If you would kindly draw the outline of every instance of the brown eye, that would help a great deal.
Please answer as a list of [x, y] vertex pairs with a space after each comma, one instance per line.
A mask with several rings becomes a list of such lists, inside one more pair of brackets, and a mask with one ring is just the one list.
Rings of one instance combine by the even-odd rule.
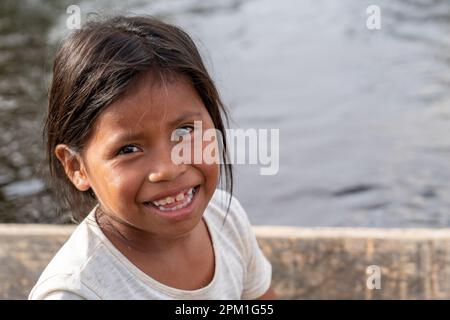
[[119, 150], [118, 155], [127, 154], [137, 152], [141, 150], [137, 147], [138, 146], [133, 145], [126, 145]]
[[180, 127], [176, 129], [175, 130], [175, 136], [178, 137], [182, 137], [189, 134], [193, 131], [194, 131], [194, 127], [191, 125], [185, 125], [187, 126]]

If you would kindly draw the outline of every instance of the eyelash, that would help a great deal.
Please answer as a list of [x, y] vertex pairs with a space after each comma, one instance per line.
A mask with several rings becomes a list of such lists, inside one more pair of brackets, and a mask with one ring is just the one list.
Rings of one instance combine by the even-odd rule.
[[131, 147], [133, 147], [140, 150], [140, 148], [135, 145], [131, 144], [127, 145], [126, 145], [120, 148], [117, 154], [118, 155], [123, 155], [136, 152], [137, 151], [131, 152], [123, 152], [124, 149]]
[[185, 125], [183, 126], [176, 129], [176, 130], [180, 129], [189, 128], [190, 130], [189, 134], [190, 133], [193, 132], [195, 128], [194, 127], [193, 125]]
[[[117, 155], [124, 155], [137, 152], [138, 151], [127, 152], [123, 152], [123, 150], [130, 147], [135, 148], [139, 150], [141, 150], [139, 147], [133, 144], [129, 144], [120, 148], [118, 152], [117, 151]], [[195, 129], [193, 125], [185, 125], [183, 126], [176, 129], [176, 130], [180, 129], [184, 129], [187, 128], [190, 130], [189, 133], [192, 133], [194, 130]]]

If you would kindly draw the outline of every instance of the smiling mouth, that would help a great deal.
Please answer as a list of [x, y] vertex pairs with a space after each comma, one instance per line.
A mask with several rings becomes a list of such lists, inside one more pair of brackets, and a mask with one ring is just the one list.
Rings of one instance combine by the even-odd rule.
[[197, 186], [186, 189], [177, 194], [163, 198], [153, 201], [149, 201], [142, 203], [146, 206], [150, 206], [160, 211], [165, 212], [169, 212], [179, 210], [184, 208], [188, 206], [192, 201], [201, 185], [197, 185]]

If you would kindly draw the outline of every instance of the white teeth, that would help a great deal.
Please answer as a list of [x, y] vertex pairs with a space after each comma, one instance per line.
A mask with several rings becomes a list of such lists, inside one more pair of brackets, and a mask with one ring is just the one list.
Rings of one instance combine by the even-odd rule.
[[[170, 196], [156, 201], [152, 201], [153, 204], [158, 207], [159, 210], [164, 211], [173, 211], [178, 210], [185, 207], [192, 201], [194, 192], [194, 188], [190, 188], [186, 193], [182, 192], [173, 197]], [[181, 201], [183, 202], [179, 204], [170, 208], [162, 207], [165, 205], [174, 203], [175, 201], [179, 202]]]
[[169, 197], [166, 198], [167, 203], [170, 204], [174, 202], [175, 201], [174, 198], [169, 196]]
[[180, 204], [170, 208], [167, 208], [163, 206], [159, 206], [158, 209], [165, 212], [169, 211], [173, 211], [181, 209], [187, 206], [192, 200], [192, 196], [190, 196], [188, 195], [183, 202], [183, 203]]
[[177, 195], [175, 199], [177, 201], [183, 200], [184, 199], [184, 195], [185, 194], [181, 193]]

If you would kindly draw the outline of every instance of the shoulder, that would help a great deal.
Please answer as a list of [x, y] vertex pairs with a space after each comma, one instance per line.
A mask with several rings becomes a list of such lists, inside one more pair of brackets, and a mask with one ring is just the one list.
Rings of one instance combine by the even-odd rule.
[[96, 300], [100, 299], [97, 294], [82, 282], [79, 273], [72, 273], [70, 274], [56, 274], [50, 277], [40, 280], [32, 289], [28, 297], [29, 300], [86, 300], [84, 299], [92, 300]]
[[55, 255], [43, 271], [34, 287], [30, 292], [29, 299], [47, 299], [51, 294], [53, 298], [58, 297], [80, 296], [82, 298], [95, 299], [96, 295], [85, 282], [84, 279], [98, 259], [96, 258], [101, 250], [102, 243], [92, 230], [93, 226], [89, 225], [90, 222], [87, 217], [82, 223], [80, 223], [69, 238]]
[[217, 189], [212, 198], [205, 213], [208, 220], [212, 222], [218, 234], [222, 240], [233, 243], [239, 246], [241, 251], [248, 253], [249, 247], [251, 240], [254, 236], [252, 227], [246, 212], [242, 205], [236, 197], [232, 196], [226, 190]]

